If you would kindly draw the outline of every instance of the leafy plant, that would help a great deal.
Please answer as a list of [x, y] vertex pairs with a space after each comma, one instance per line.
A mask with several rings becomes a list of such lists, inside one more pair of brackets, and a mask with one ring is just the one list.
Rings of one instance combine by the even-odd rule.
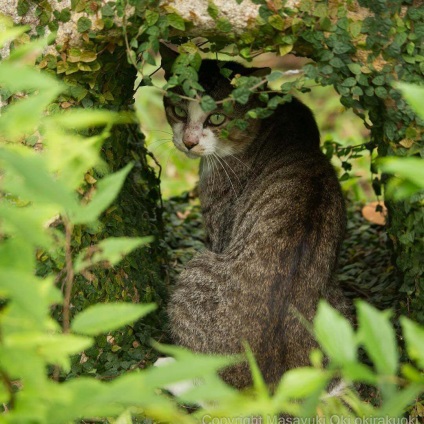
[[[78, 314], [71, 321], [72, 289], [75, 275], [100, 262], [113, 267], [126, 253], [151, 240], [147, 238], [107, 238], [76, 256], [72, 250], [72, 240], [79, 225], [93, 226], [118, 194], [131, 167], [131, 163], [120, 171], [106, 176], [92, 189], [85, 192], [80, 189], [90, 168], [104, 166], [99, 154], [103, 141], [109, 137], [112, 124], [128, 122], [132, 117], [101, 110], [49, 112], [49, 105], [64, 88], [55, 78], [27, 64], [40, 40], [33, 43], [16, 49], [10, 58], [0, 63], [0, 85], [2, 90], [20, 94], [6, 106], [0, 120], [2, 135], [0, 150], [0, 300], [0, 400], [5, 407], [0, 422], [65, 423], [82, 417], [115, 416], [125, 412], [129, 406], [151, 409], [151, 416], [170, 420], [181, 415], [172, 402], [155, 394], [161, 370], [128, 375], [108, 384], [92, 378], [83, 378], [60, 382], [58, 370], [70, 371], [71, 355], [79, 354], [93, 345], [93, 336], [108, 332], [142, 317], [155, 308], [153, 304], [146, 305], [114, 303], [93, 306]], [[65, 259], [62, 275], [41, 277], [36, 275], [36, 258], [41, 248], [55, 256], [59, 250]], [[51, 316], [52, 305], [62, 305], [62, 327]], [[21, 32], [13, 28], [2, 34], [3, 41]], [[217, 360], [205, 368], [215, 369], [223, 360]], [[64, 294], [56, 285], [63, 278]], [[52, 366], [56, 367], [51, 375], [47, 370]]]
[[[391, 178], [387, 188], [388, 192], [388, 196], [398, 199], [396, 200], [407, 198], [423, 190], [424, 188], [424, 160], [416, 156], [409, 156], [411, 157], [399, 158], [393, 157], [380, 159], [379, 164], [382, 171], [394, 175], [394, 178]], [[403, 94], [411, 107], [420, 118], [424, 120], [424, 87], [414, 85], [405, 83], [397, 83], [396, 86]], [[419, 196], [422, 200], [422, 196]]]
[[[274, 393], [268, 391], [248, 346], [245, 355], [251, 366], [254, 384], [251, 390], [238, 391], [224, 384], [217, 375], [217, 370], [243, 359], [194, 354], [180, 348], [155, 345], [162, 353], [173, 356], [176, 361], [164, 367], [136, 370], [109, 382], [87, 377], [61, 380], [58, 367], [69, 371], [72, 357], [93, 345], [93, 337], [129, 323], [153, 310], [155, 305], [115, 303], [92, 306], [72, 317], [72, 288], [75, 275], [99, 264], [113, 266], [127, 253], [150, 240], [145, 238], [106, 239], [78, 254], [72, 250], [72, 241], [81, 226], [93, 227], [118, 193], [132, 165], [102, 179], [89, 190], [83, 189], [89, 168], [96, 167], [106, 170], [99, 153], [102, 144], [110, 134], [112, 123], [126, 122], [132, 118], [105, 111], [58, 111], [49, 105], [63, 91], [63, 86], [50, 76], [28, 65], [33, 45], [25, 45], [0, 64], [0, 87], [13, 98], [0, 117], [1, 140], [0, 153], [0, 401], [4, 405], [0, 423], [67, 423], [83, 418], [130, 424], [133, 418], [149, 417], [163, 422], [180, 423], [211, 422], [212, 418], [221, 419], [260, 416], [274, 423], [281, 412], [300, 417], [397, 417], [409, 411], [412, 416], [419, 416], [419, 403], [414, 401], [424, 392], [424, 329], [407, 318], [400, 319], [409, 362], [401, 362], [394, 329], [388, 312], [380, 312], [363, 302], [357, 302], [358, 329], [325, 303], [320, 304], [312, 329], [323, 350], [311, 353], [312, 366], [291, 370], [283, 376]], [[42, 277], [36, 274], [36, 260], [40, 249], [64, 257], [63, 271], [59, 277], [51, 274]], [[160, 392], [159, 388], [192, 379], [200, 380], [199, 385], [174, 399]], [[363, 401], [353, 387], [356, 382], [376, 388], [377, 396], [375, 406]], [[328, 395], [328, 386], [335, 378], [347, 383], [347, 387]], [[63, 305], [62, 326], [50, 316], [53, 305]], [[21, 30], [11, 29], [1, 34], [2, 41], [15, 37]], [[180, 404], [204, 405], [192, 414], [188, 414]], [[367, 365], [359, 361], [362, 348], [368, 359]], [[173, 17], [170, 24], [181, 28], [181, 22]], [[64, 294], [56, 285], [63, 281]], [[280, 25], [278, 19], [273, 19], [274, 26]]]

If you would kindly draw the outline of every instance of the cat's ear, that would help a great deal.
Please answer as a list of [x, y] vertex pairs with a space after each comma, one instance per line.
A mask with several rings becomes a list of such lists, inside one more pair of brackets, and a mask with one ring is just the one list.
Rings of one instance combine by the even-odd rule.
[[246, 68], [246, 76], [250, 76], [263, 77], [269, 75], [271, 72], [271, 68], [267, 67], [263, 68]]
[[160, 45], [159, 51], [162, 59], [161, 63], [161, 67], [164, 69], [165, 73], [165, 78], [167, 79], [171, 76], [172, 72], [172, 66], [176, 59], [179, 55], [178, 51], [176, 51], [176, 47], [161, 42]]

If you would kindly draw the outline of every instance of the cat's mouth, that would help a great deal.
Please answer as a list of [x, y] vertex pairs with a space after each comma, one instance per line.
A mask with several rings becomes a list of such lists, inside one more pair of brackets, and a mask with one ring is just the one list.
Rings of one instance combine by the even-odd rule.
[[186, 156], [192, 159], [196, 159], [201, 157], [204, 156], [202, 153], [198, 153], [190, 151], [185, 151], [187, 152], [183, 152], [187, 155]]
[[201, 148], [200, 149], [198, 145], [191, 149], [189, 149], [184, 145], [182, 145], [175, 143], [177, 149], [184, 153], [185, 155], [191, 159], [196, 159], [200, 158], [205, 155], [204, 149]]

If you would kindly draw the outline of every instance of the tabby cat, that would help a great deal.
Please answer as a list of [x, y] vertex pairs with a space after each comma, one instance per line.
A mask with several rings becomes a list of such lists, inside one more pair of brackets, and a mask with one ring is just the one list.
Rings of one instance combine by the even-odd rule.
[[[319, 299], [324, 298], [344, 313], [348, 308], [334, 277], [338, 253], [345, 229], [345, 207], [338, 179], [329, 161], [320, 150], [319, 132], [311, 111], [297, 99], [279, 106], [271, 117], [261, 120], [250, 120], [247, 130], [241, 131], [235, 127], [228, 130], [228, 123], [233, 119], [243, 117], [246, 111], [262, 104], [254, 97], [245, 105], [235, 104], [234, 113], [229, 116], [219, 108], [211, 112], [204, 112], [197, 101], [181, 100], [175, 103], [165, 96], [164, 101], [168, 121], [173, 129], [173, 143], [190, 158], [200, 158], [199, 194], [206, 233], [206, 250], [198, 254], [187, 264], [171, 296], [169, 307], [171, 334], [176, 343], [201, 353], [232, 354], [243, 352], [243, 340], [249, 343], [267, 383], [272, 387], [287, 369], [308, 365], [310, 351], [317, 345], [299, 319], [299, 313], [309, 321], [313, 320]], [[263, 74], [263, 69], [248, 69], [237, 63], [226, 63], [225, 68], [233, 72], [227, 79], [219, 72], [223, 63], [212, 60], [204, 60], [199, 71], [199, 81], [206, 93], [218, 101], [228, 96], [233, 88], [229, 81], [237, 74], [244, 76]], [[223, 374], [224, 381], [241, 389], [251, 384], [250, 372], [246, 363], [228, 368]], [[162, 50], [166, 78], [170, 77], [169, 60], [170, 52]], [[222, 137], [221, 133], [227, 127], [229, 137]]]

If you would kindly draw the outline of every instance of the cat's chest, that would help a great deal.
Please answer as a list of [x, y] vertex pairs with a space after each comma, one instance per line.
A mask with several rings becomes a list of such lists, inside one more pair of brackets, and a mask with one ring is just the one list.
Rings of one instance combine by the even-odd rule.
[[226, 163], [225, 165], [211, 169], [201, 169], [199, 188], [203, 219], [206, 232], [208, 248], [217, 253], [223, 252], [230, 243], [234, 234], [234, 224], [237, 219], [237, 215], [240, 208], [239, 202], [242, 200], [246, 183], [247, 176], [235, 166]]

